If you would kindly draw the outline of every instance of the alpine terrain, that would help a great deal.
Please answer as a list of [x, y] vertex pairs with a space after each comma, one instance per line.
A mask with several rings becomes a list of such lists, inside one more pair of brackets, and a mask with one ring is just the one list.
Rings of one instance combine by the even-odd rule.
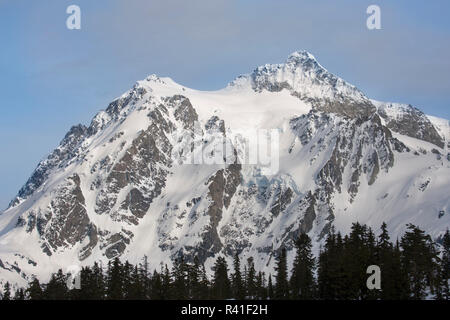
[[[45, 282], [52, 272], [75, 265], [90, 265], [95, 261], [105, 262], [116, 257], [136, 263], [146, 254], [153, 269], [181, 254], [190, 262], [197, 256], [209, 271], [214, 258], [222, 254], [230, 263], [235, 252], [243, 258], [252, 256], [259, 271], [273, 272], [276, 253], [286, 247], [289, 264], [294, 258], [294, 240], [303, 232], [313, 239], [315, 253], [332, 227], [347, 233], [352, 223], [358, 221], [378, 230], [384, 220], [393, 240], [404, 232], [408, 222], [417, 225], [438, 242], [450, 224], [450, 121], [426, 115], [414, 106], [372, 100], [354, 86], [327, 71], [310, 53], [303, 51], [291, 54], [285, 63], [260, 66], [250, 74], [238, 77], [225, 88], [217, 91], [198, 91], [154, 75], [136, 83], [133, 88], [112, 102], [95, 116], [89, 126], [79, 125], [72, 127], [56, 149], [40, 163], [5, 211], [0, 214], [0, 281], [24, 286], [35, 276]], [[270, 155], [270, 161], [249, 161], [251, 146], [249, 135], [258, 134], [258, 147]]]

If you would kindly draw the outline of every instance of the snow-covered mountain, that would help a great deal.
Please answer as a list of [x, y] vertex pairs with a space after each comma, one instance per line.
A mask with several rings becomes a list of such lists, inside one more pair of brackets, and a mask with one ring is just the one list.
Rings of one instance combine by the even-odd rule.
[[[427, 116], [412, 106], [371, 100], [355, 87], [327, 71], [308, 52], [291, 53], [285, 64], [260, 66], [250, 74], [238, 77], [225, 88], [217, 91], [198, 91], [177, 84], [173, 80], [152, 75], [112, 102], [107, 108], [96, 115], [89, 126], [79, 125], [72, 127], [60, 144], [37, 168], [7, 209], [0, 216], [0, 280], [24, 285], [33, 274], [47, 281], [50, 272], [73, 265], [89, 264], [100, 260], [104, 262], [117, 256], [137, 263], [146, 254], [153, 269], [181, 253], [190, 259], [197, 255], [209, 268], [215, 256], [222, 254], [230, 258], [235, 252], [254, 257], [257, 269], [269, 271], [274, 267], [274, 253], [284, 246], [293, 260], [293, 240], [304, 231], [314, 239], [316, 251], [332, 225], [345, 233], [355, 220], [377, 228], [385, 221], [393, 238], [401, 235], [407, 223], [417, 224], [437, 240], [450, 225], [450, 125], [448, 120]], [[277, 171], [271, 172], [260, 163], [245, 162], [248, 148], [246, 132], [270, 132], [275, 129], [279, 138]], [[223, 140], [230, 142], [231, 147], [221, 154]], [[228, 161], [212, 163], [218, 155]]]

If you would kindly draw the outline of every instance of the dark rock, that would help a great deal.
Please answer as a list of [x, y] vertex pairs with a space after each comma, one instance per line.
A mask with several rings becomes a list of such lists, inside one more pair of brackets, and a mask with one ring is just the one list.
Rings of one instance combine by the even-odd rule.
[[80, 187], [80, 177], [76, 174], [66, 180], [66, 184], [59, 189], [56, 197], [51, 203], [51, 217], [42, 229], [42, 236], [48, 245], [46, 249], [51, 252], [51, 248], [55, 250], [62, 247], [72, 246], [82, 241], [88, 236], [90, 241], [87, 247], [83, 248], [85, 258], [86, 253], [96, 245], [97, 239], [96, 227], [90, 221], [85, 206], [85, 200]]
[[212, 116], [207, 122], [205, 125], [205, 129], [208, 130], [212, 130], [221, 132], [224, 136], [226, 134], [225, 129], [225, 122], [218, 117], [216, 116]]
[[270, 211], [274, 216], [278, 216], [279, 213], [285, 210], [287, 206], [291, 203], [293, 195], [292, 189], [288, 188], [283, 192], [278, 192], [278, 194], [276, 197], [277, 200], [273, 205]]
[[432, 143], [441, 148], [444, 148], [444, 139], [439, 134], [434, 126], [425, 114], [418, 109], [410, 105], [403, 109], [403, 112], [399, 114], [399, 116], [395, 118], [389, 118], [384, 110], [380, 108], [378, 112], [381, 117], [385, 118], [387, 122], [386, 126], [393, 131], [405, 135], [425, 141]]
[[198, 120], [198, 116], [189, 99], [181, 95], [175, 95], [167, 100], [168, 105], [174, 107], [175, 109], [174, 115], [177, 121], [182, 122], [184, 129], [189, 130], [194, 130], [194, 125]]

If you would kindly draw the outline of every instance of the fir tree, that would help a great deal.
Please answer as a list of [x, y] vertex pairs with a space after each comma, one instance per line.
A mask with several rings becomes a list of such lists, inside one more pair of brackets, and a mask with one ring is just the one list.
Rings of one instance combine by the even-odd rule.
[[233, 295], [236, 299], [240, 300], [245, 299], [245, 291], [243, 283], [242, 278], [240, 267], [240, 260], [238, 254], [236, 253], [234, 257], [233, 264], [233, 268], [234, 268], [232, 276], [231, 275], [232, 281], [232, 287]]
[[373, 265], [378, 265], [379, 260], [377, 258], [378, 250], [376, 237], [373, 231], [370, 227], [365, 227], [364, 240], [364, 244], [365, 248], [364, 251], [366, 258], [366, 265], [362, 267], [365, 274], [363, 278], [363, 282], [366, 282], [362, 286], [361, 293], [361, 299], [378, 300], [380, 296], [381, 290], [377, 289], [367, 289], [367, 267]]
[[187, 287], [189, 299], [198, 299], [200, 288], [200, 284], [201, 270], [199, 262], [197, 257], [198, 256], [194, 257], [194, 261], [192, 265], [187, 265]]
[[27, 297], [31, 300], [42, 300], [43, 298], [43, 291], [39, 281], [37, 278], [34, 278], [29, 284], [28, 289], [27, 287], [26, 293]]
[[404, 300], [409, 299], [410, 295], [410, 280], [406, 271], [404, 263], [402, 258], [402, 254], [399, 241], [397, 239], [393, 252], [392, 274], [392, 278], [394, 281], [394, 286], [392, 299], [399, 300]]
[[268, 295], [266, 287], [265, 279], [265, 275], [264, 272], [259, 271], [256, 277], [256, 297], [254, 298], [261, 300], [266, 300]]
[[442, 293], [442, 299], [450, 300], [449, 277], [450, 279], [450, 234], [448, 228], [442, 239], [442, 258], [440, 264], [440, 268], [441, 276], [440, 274]]
[[96, 262], [95, 261], [92, 270], [91, 289], [92, 287], [92, 298], [96, 300], [100, 300], [105, 298], [105, 278], [101, 266]]
[[162, 299], [171, 299], [171, 291], [172, 281], [169, 270], [167, 265], [166, 264], [162, 273]]
[[137, 265], [136, 266], [135, 265], [131, 274], [131, 285], [129, 286], [128, 293], [128, 299], [133, 300], [141, 300], [145, 299], [145, 287], [144, 289], [145, 280], [142, 276], [139, 269]]
[[254, 264], [253, 257], [249, 257], [247, 260], [247, 270], [245, 282], [247, 295], [250, 299], [254, 299], [256, 294], [256, 272]]
[[151, 282], [150, 299], [153, 300], [162, 300], [166, 299], [165, 295], [164, 294], [162, 279], [161, 275], [155, 270], [151, 278]]
[[119, 300], [123, 298], [123, 270], [122, 272], [123, 267], [121, 261], [116, 257], [112, 263], [110, 261], [108, 264], [106, 292], [108, 300]]
[[150, 282], [150, 275], [149, 264], [147, 255], [144, 255], [144, 256], [142, 264], [139, 269], [141, 280], [142, 278], [143, 284], [142, 282], [143, 298], [147, 300], [150, 296], [150, 287], [151, 289]]
[[272, 300], [275, 296], [274, 295], [274, 290], [272, 282], [272, 278], [271, 274], [269, 274], [268, 283], [268, 289], [267, 294], [268, 292], [268, 298]]
[[343, 299], [347, 294], [342, 291], [347, 290], [345, 282], [347, 274], [345, 267], [341, 265], [343, 261], [347, 260], [345, 256], [343, 243], [341, 235], [335, 233], [334, 228], [331, 228], [330, 232], [327, 237], [324, 247], [320, 249], [318, 268], [318, 291], [320, 299], [329, 300], [334, 300], [339, 298]]
[[17, 290], [16, 291], [14, 296], [14, 300], [25, 300], [25, 295], [24, 290], [25, 289], [21, 288]]
[[199, 292], [198, 299], [209, 299], [210, 295], [209, 288], [210, 284], [208, 279], [204, 265], [202, 263], [201, 268], [200, 279], [199, 288]]
[[44, 298], [47, 300], [64, 300], [68, 299], [67, 277], [60, 268], [57, 273], [53, 274], [51, 278], [44, 291]]
[[231, 297], [231, 288], [230, 281], [228, 277], [228, 269], [227, 264], [225, 258], [219, 256], [217, 259], [213, 268], [214, 274], [213, 284], [212, 291], [213, 298], [221, 300], [227, 299]]
[[382, 273], [381, 290], [380, 298], [383, 300], [392, 300], [398, 298], [398, 289], [396, 283], [397, 270], [400, 266], [400, 261], [395, 261], [394, 250], [392, 243], [390, 242], [390, 238], [387, 230], [387, 226], [385, 222], [383, 222], [381, 228], [381, 232], [378, 238], [377, 245], [376, 258], [377, 262], [376, 263], [380, 268]]
[[127, 261], [126, 260], [121, 269], [122, 289], [122, 299], [129, 300], [133, 299], [132, 298], [133, 285], [132, 272], [133, 266], [132, 268], [131, 264]]
[[[210, 285], [203, 263], [201, 265], [195, 256], [193, 263], [186, 263], [182, 256], [173, 262], [172, 272], [161, 264], [161, 272], [149, 272], [147, 257], [140, 263], [133, 265], [127, 261], [123, 265], [117, 257], [109, 262], [105, 276], [101, 267], [96, 263], [91, 267], [84, 267], [81, 271], [81, 289], [68, 290], [66, 285], [67, 277], [61, 270], [51, 276], [50, 282], [42, 286], [36, 278], [31, 281], [27, 289], [17, 289], [14, 296], [14, 300], [31, 299], [49, 299], [53, 300], [68, 299], [152, 299], [156, 300], [171, 299], [225, 299], [232, 298], [243, 299], [247, 296], [252, 299], [313, 299], [317, 297], [321, 299], [422, 299], [431, 295], [436, 299], [449, 299], [448, 285], [450, 253], [450, 236], [448, 230], [443, 237], [441, 245], [441, 260], [435, 244], [430, 237], [417, 227], [410, 225], [401, 240], [392, 245], [385, 222], [381, 227], [381, 232], [377, 239], [369, 227], [354, 223], [350, 235], [343, 237], [332, 228], [318, 256], [318, 280], [314, 278], [315, 260], [311, 251], [311, 239], [303, 233], [296, 242], [296, 256], [293, 263], [291, 279], [287, 279], [286, 249], [282, 249], [276, 259], [276, 282], [274, 288], [272, 276], [269, 275], [267, 286], [265, 274], [257, 271], [252, 258], [248, 259], [242, 275], [239, 256], [234, 257], [231, 281], [228, 277], [228, 268], [225, 258], [218, 257], [213, 268], [214, 277]], [[381, 291], [366, 289], [366, 267], [372, 264], [380, 265], [382, 273]], [[11, 290], [9, 283], [5, 285], [3, 297], [11, 300]]]
[[[348, 241], [345, 245], [345, 249], [347, 252], [345, 264], [346, 265], [345, 270], [347, 270], [349, 275], [347, 279], [349, 281], [345, 285], [349, 290], [349, 295], [344, 298], [354, 299], [358, 300], [367, 298], [368, 290], [366, 283], [367, 279], [366, 271], [368, 266], [373, 264], [370, 260], [370, 255], [374, 241], [374, 237], [368, 235], [373, 233], [367, 229], [367, 227], [358, 223], [354, 223], [352, 226]], [[369, 237], [371, 241], [368, 241]]]
[[312, 253], [312, 247], [311, 240], [307, 234], [301, 234], [295, 244], [296, 246], [297, 253], [294, 261], [290, 283], [293, 299], [301, 299], [310, 300], [315, 298], [316, 290], [316, 284], [314, 276], [315, 264], [315, 260]]
[[173, 282], [171, 288], [172, 288], [171, 295], [171, 299], [182, 300], [188, 298], [188, 294], [187, 271], [187, 266], [182, 255], [179, 258], [175, 259], [173, 266], [172, 272], [172, 276]]
[[6, 282], [6, 285], [5, 283], [3, 291], [2, 300], [8, 301], [6, 300], [11, 300], [11, 288], [9, 282]]
[[77, 299], [82, 299], [89, 300], [93, 299], [92, 288], [92, 284], [91, 282], [93, 277], [92, 276], [92, 270], [88, 267], [83, 267], [81, 271], [80, 272], [80, 287], [81, 287], [77, 295], [72, 298]]
[[276, 278], [275, 290], [274, 295], [275, 299], [282, 299], [284, 300], [289, 299], [289, 288], [287, 276], [287, 261], [286, 252], [285, 248], [283, 248], [277, 258], [276, 264], [277, 264], [275, 269], [277, 273]]
[[402, 255], [403, 264], [410, 283], [411, 299], [424, 299], [427, 293], [427, 287], [432, 287], [429, 289], [433, 290], [433, 285], [436, 255], [431, 238], [416, 226], [409, 224], [407, 232], [404, 235], [401, 240], [401, 246], [403, 250]]

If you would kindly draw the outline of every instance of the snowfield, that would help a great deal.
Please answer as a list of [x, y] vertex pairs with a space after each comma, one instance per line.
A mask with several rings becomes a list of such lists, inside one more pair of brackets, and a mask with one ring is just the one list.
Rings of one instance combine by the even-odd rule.
[[[97, 114], [88, 127], [80, 125], [71, 129], [58, 148], [43, 161], [7, 210], [0, 214], [0, 281], [25, 286], [33, 275], [46, 282], [51, 273], [75, 265], [91, 265], [95, 260], [105, 264], [116, 255], [136, 264], [147, 254], [151, 268], [157, 268], [181, 252], [189, 258], [200, 256], [208, 271], [217, 255], [225, 255], [230, 262], [235, 251], [245, 258], [253, 255], [257, 270], [273, 273], [274, 255], [282, 247], [288, 248], [288, 262], [293, 260], [293, 240], [300, 232], [307, 232], [314, 240], [314, 249], [317, 254], [330, 226], [347, 234], [352, 223], [358, 221], [372, 226], [376, 233], [384, 220], [393, 239], [402, 236], [408, 222], [417, 225], [438, 241], [450, 224], [450, 126], [448, 120], [423, 115], [421, 111], [408, 105], [379, 102], [368, 98], [355, 87], [325, 70], [311, 54], [302, 51], [292, 54], [284, 64], [260, 66], [251, 74], [239, 77], [220, 91], [201, 91], [187, 88], [169, 79], [150, 75]], [[228, 136], [248, 130], [279, 130], [279, 168], [275, 175], [264, 175], [259, 164], [181, 164], [173, 160], [175, 154], [188, 145], [192, 153], [215, 145], [214, 135]], [[192, 130], [196, 125], [201, 127], [201, 140], [191, 145], [180, 133]], [[235, 141], [233, 152], [243, 152], [245, 146]], [[414, 133], [406, 127], [419, 127]]]

